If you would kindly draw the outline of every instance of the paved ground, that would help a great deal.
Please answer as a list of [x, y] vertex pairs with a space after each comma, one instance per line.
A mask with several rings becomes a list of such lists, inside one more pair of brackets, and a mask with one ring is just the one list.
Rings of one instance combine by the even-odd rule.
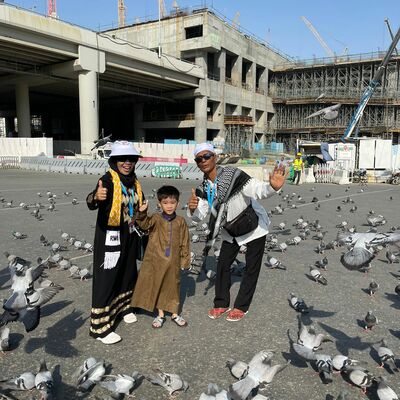
[[[370, 370], [375, 374], [384, 374], [393, 388], [400, 394], [400, 373], [394, 375], [378, 368], [369, 344], [384, 337], [395, 353], [400, 354], [400, 330], [399, 321], [400, 299], [394, 292], [397, 281], [390, 273], [398, 273], [399, 265], [388, 265], [384, 260], [384, 254], [378, 255], [369, 274], [347, 271], [339, 262], [340, 251], [327, 253], [329, 264], [327, 273], [328, 287], [317, 285], [307, 278], [308, 266], [321, 257], [313, 251], [318, 242], [310, 239], [295, 247], [290, 246], [286, 254], [272, 253], [288, 266], [287, 271], [262, 269], [256, 293], [249, 314], [239, 323], [229, 323], [224, 320], [211, 321], [205, 313], [212, 304], [213, 290], [208, 281], [185, 275], [182, 279], [183, 316], [190, 322], [186, 329], [181, 329], [168, 321], [161, 330], [154, 331], [151, 327], [152, 316], [140, 314], [138, 323], [130, 327], [121, 322], [117, 330], [124, 340], [113, 346], [106, 346], [88, 336], [91, 283], [70, 279], [67, 272], [51, 270], [48, 277], [65, 287], [43, 310], [42, 321], [36, 330], [27, 335], [20, 324], [10, 325], [13, 351], [0, 358], [0, 379], [10, 377], [27, 370], [36, 370], [38, 359], [45, 357], [50, 368], [56, 371], [56, 399], [69, 399], [80, 398], [71, 385], [71, 376], [76, 367], [88, 356], [101, 357], [111, 364], [113, 372], [130, 373], [137, 370], [145, 374], [155, 367], [181, 374], [190, 384], [189, 390], [178, 398], [196, 400], [210, 381], [227, 388], [234, 380], [225, 366], [226, 359], [230, 357], [247, 361], [260, 349], [274, 349], [276, 363], [291, 359], [293, 364], [279, 375], [264, 393], [272, 400], [323, 400], [335, 398], [343, 387], [351, 392], [350, 400], [365, 398], [357, 388], [349, 387], [342, 377], [336, 375], [332, 384], [323, 385], [319, 377], [291, 352], [287, 331], [295, 338], [297, 326], [296, 312], [288, 306], [287, 297], [290, 291], [300, 295], [315, 309], [309, 316], [319, 331], [324, 331], [333, 336], [336, 342], [324, 344], [324, 352], [334, 355], [340, 352], [368, 362]], [[6, 250], [33, 261], [39, 256], [45, 257], [47, 250], [39, 244], [40, 232], [53, 241], [61, 241], [58, 228], [89, 241], [93, 240], [96, 213], [87, 209], [84, 199], [97, 180], [95, 176], [61, 175], [15, 170], [0, 170], [0, 197], [19, 203], [46, 202], [45, 191], [50, 190], [58, 195], [55, 212], [43, 211], [44, 220], [40, 223], [27, 211], [17, 208], [0, 208], [0, 253]], [[346, 194], [345, 187], [334, 185], [316, 185], [316, 190], [311, 192], [312, 185], [295, 186], [287, 185], [283, 191], [300, 193], [307, 202], [295, 210], [288, 210], [282, 215], [273, 217], [272, 226], [285, 220], [292, 229], [291, 233], [279, 240], [293, 237], [296, 232], [291, 225], [300, 214], [307, 220], [319, 219], [328, 232], [328, 240], [336, 236], [336, 225], [344, 219], [366, 231], [365, 215], [371, 209], [386, 216], [389, 221], [384, 230], [393, 225], [400, 226], [400, 187], [385, 185], [371, 185], [361, 194], [359, 186], [353, 186]], [[168, 398], [161, 388], [144, 381], [135, 392], [138, 399], [151, 400]], [[370, 333], [364, 333], [358, 323], [371, 308], [380, 320], [380, 324]], [[7, 297], [9, 292], [4, 258], [0, 260], [0, 297]], [[197, 182], [167, 180], [182, 190], [182, 204], [188, 198], [190, 190]], [[337, 206], [348, 194], [356, 201], [358, 212], [349, 214], [350, 205], [342, 205], [343, 213], [335, 212]], [[373, 278], [382, 286], [374, 299], [370, 298], [362, 289], [367, 287]], [[163, 184], [163, 180], [145, 179], [142, 183], [147, 194]], [[281, 197], [276, 196], [261, 203], [269, 209], [282, 201]], [[11, 230], [22, 231], [29, 236], [23, 240], [12, 240]], [[102, 397], [106, 391], [96, 387], [86, 398]], [[62, 194], [70, 190], [79, 201], [79, 205], [73, 206], [70, 199]], [[76, 260], [79, 266], [91, 266], [91, 257], [83, 257]], [[309, 203], [313, 196], [321, 198], [321, 208], [316, 212], [314, 204]], [[72, 250], [65, 253], [67, 257], [79, 257], [81, 252]], [[238, 291], [238, 279], [233, 279], [232, 296]], [[377, 400], [376, 391], [372, 390], [367, 398]], [[18, 392], [16, 398], [29, 398]], [[324, 199], [327, 192], [332, 194], [331, 199]], [[41, 200], [37, 195], [39, 191], [45, 194]], [[155, 209], [154, 199], [150, 208]]]

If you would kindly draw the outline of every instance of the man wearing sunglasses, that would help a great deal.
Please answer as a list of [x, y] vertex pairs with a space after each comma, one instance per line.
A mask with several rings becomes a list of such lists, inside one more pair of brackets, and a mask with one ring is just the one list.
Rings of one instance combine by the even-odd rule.
[[[215, 288], [214, 308], [208, 310], [208, 316], [212, 319], [220, 318], [227, 312], [226, 321], [239, 321], [247, 313], [255, 291], [264, 253], [265, 241], [270, 222], [265, 209], [255, 200], [269, 197], [282, 187], [287, 176], [284, 166], [276, 166], [274, 170], [270, 175], [269, 183], [258, 181], [239, 169], [230, 166], [224, 167], [217, 166], [217, 156], [213, 146], [208, 143], [197, 144], [194, 151], [195, 161], [198, 167], [205, 175], [202, 184], [193, 191], [188, 203], [188, 212], [196, 222], [209, 216], [209, 225], [210, 233], [202, 255], [207, 256], [209, 251], [214, 245], [216, 237], [221, 233], [222, 244], [218, 261]], [[246, 245], [246, 268], [239, 291], [232, 308], [230, 308], [230, 293], [231, 279], [230, 268], [236, 257], [242, 245]]]

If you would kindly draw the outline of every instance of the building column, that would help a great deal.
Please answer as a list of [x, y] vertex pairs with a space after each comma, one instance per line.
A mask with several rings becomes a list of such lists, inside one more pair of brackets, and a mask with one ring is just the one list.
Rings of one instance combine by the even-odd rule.
[[90, 150], [94, 145], [94, 141], [99, 139], [98, 103], [97, 76], [97, 72], [84, 70], [79, 73], [79, 98], [80, 118], [81, 154], [90, 154]]
[[30, 114], [29, 91], [29, 85], [25, 82], [18, 82], [15, 87], [16, 103], [16, 107], [18, 130], [18, 137], [31, 137], [31, 119]]
[[243, 60], [242, 56], [238, 55], [232, 69], [231, 77], [234, 84], [241, 88], [242, 86], [242, 76]]
[[133, 105], [134, 127], [134, 134], [133, 138], [134, 142], [140, 142], [145, 141], [145, 129], [142, 128], [141, 125], [143, 122], [143, 112], [144, 104], [142, 103], [134, 103]]
[[198, 53], [195, 58], [195, 64], [200, 66], [203, 68], [204, 72], [205, 79], [207, 78], [208, 74], [207, 55], [207, 53], [205, 52], [200, 52], [202, 53]]
[[197, 143], [201, 143], [207, 141], [207, 96], [199, 96], [195, 98], [195, 128], [194, 139]]
[[217, 63], [220, 76], [220, 82], [225, 83], [226, 75], [226, 50], [222, 48], [219, 54]]

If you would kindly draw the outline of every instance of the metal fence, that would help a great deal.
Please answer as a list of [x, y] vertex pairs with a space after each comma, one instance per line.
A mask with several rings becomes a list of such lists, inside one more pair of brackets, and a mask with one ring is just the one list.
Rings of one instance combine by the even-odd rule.
[[0, 156], [0, 168], [3, 169], [20, 168], [20, 157], [18, 156]]

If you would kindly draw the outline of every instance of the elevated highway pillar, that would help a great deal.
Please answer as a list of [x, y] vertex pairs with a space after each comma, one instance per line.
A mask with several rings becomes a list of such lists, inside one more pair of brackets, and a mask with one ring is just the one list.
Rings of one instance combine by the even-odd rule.
[[29, 90], [29, 85], [25, 82], [21, 81], [16, 83], [15, 89], [16, 101], [16, 107], [18, 130], [18, 137], [31, 137], [31, 122], [30, 113]]

